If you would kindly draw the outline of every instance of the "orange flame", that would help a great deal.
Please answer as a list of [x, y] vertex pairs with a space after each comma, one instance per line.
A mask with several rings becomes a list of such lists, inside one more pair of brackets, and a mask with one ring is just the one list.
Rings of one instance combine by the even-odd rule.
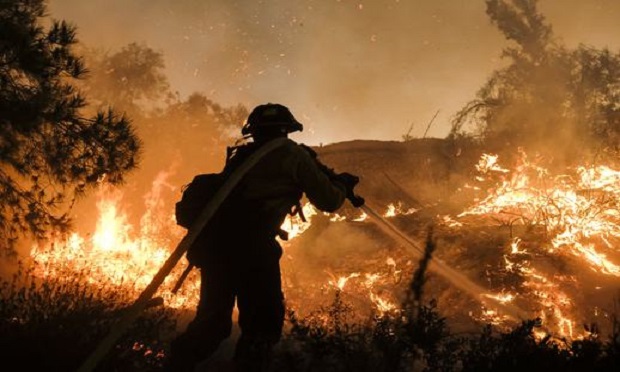
[[[99, 216], [94, 234], [90, 238], [74, 233], [64, 240], [59, 240], [46, 245], [32, 247], [31, 256], [34, 261], [34, 273], [41, 278], [51, 277], [60, 278], [70, 276], [86, 275], [86, 280], [89, 284], [100, 288], [108, 285], [136, 297], [149, 283], [168, 257], [170, 252], [169, 243], [180, 240], [185, 230], [175, 225], [173, 216], [161, 220], [154, 217], [167, 215], [158, 209], [164, 205], [156, 200], [161, 193], [157, 189], [164, 186], [165, 173], [158, 177], [149, 196], [156, 199], [147, 198], [148, 212], [141, 218], [141, 229], [137, 233], [128, 222], [128, 216], [120, 207], [122, 195], [119, 191], [100, 190], [97, 206]], [[187, 262], [181, 262], [168, 277], [156, 295], [163, 297], [168, 306], [179, 308], [193, 307], [197, 304], [200, 281], [196, 274], [192, 273], [189, 283], [174, 297], [170, 291], [183, 270], [187, 266]]]
[[[461, 218], [476, 216], [498, 220], [511, 225], [516, 223], [543, 227], [549, 239], [546, 248], [546, 252], [557, 255], [574, 257], [594, 272], [605, 275], [620, 276], [620, 266], [609, 259], [604, 251], [616, 254], [620, 241], [620, 172], [606, 166], [578, 167], [570, 174], [551, 176], [547, 169], [529, 161], [525, 153], [521, 151], [521, 160], [513, 172], [500, 166], [496, 155], [483, 155], [476, 168], [482, 173], [476, 180], [484, 182], [493, 177], [499, 177], [499, 183], [489, 190], [489, 195], [457, 216]], [[510, 253], [504, 257], [506, 270], [520, 273], [525, 279], [524, 285], [539, 302], [539, 316], [543, 322], [554, 324], [559, 335], [570, 338], [583, 337], [587, 332], [576, 332], [574, 300], [561, 288], [574, 279], [558, 275], [551, 275], [533, 267], [527, 259], [529, 252], [521, 247], [521, 238], [514, 238], [510, 245]], [[500, 295], [487, 295], [498, 300], [511, 302], [520, 296], [512, 293], [504, 293]], [[487, 312], [484, 316], [495, 320], [496, 314]], [[508, 256], [521, 256], [519, 264]], [[451, 219], [444, 218], [445, 224], [450, 225]]]

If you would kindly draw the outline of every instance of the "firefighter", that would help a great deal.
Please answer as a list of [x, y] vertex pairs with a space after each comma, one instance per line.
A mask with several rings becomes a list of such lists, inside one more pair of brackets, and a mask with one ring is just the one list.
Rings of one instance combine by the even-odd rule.
[[[200, 262], [191, 262], [200, 268], [201, 280], [200, 298], [195, 317], [184, 332], [171, 343], [170, 371], [189, 371], [216, 351], [221, 342], [231, 335], [233, 307], [237, 304], [238, 312], [238, 323], [241, 333], [237, 342], [233, 359], [238, 371], [265, 371], [268, 366], [273, 346], [280, 340], [284, 320], [285, 310], [279, 262], [282, 252], [276, 236], [286, 239], [286, 233], [279, 229], [287, 215], [294, 211], [301, 212], [300, 201], [304, 195], [318, 210], [332, 213], [342, 206], [347, 195], [358, 182], [357, 177], [344, 173], [325, 172], [327, 168], [316, 159], [316, 154], [307, 147], [288, 139], [286, 143], [266, 155], [253, 166], [236, 187], [198, 239], [194, 249], [203, 249]], [[262, 145], [276, 138], [288, 137], [289, 133], [302, 131], [303, 127], [286, 106], [269, 103], [254, 107], [241, 131], [244, 136], [253, 140], [248, 144], [235, 148], [224, 168], [235, 167]]]

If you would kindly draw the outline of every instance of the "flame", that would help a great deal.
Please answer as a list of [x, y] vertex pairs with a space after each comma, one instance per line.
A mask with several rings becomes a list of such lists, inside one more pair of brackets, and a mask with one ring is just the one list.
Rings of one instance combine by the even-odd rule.
[[287, 232], [289, 241], [299, 236], [308, 229], [311, 225], [311, 221], [313, 216], [317, 215], [318, 211], [309, 203], [305, 203], [302, 208], [303, 215], [305, 216], [306, 221], [304, 222], [297, 214], [293, 216], [287, 215], [286, 220], [281, 224], [281, 229]]
[[[185, 231], [172, 222], [173, 218], [155, 218], [168, 215], [159, 210], [163, 205], [158, 199], [161, 193], [159, 189], [164, 187], [167, 174], [161, 174], [154, 183], [153, 190], [146, 197], [147, 212], [141, 217], [140, 228], [137, 232], [128, 221], [128, 216], [121, 206], [122, 195], [119, 191], [102, 188], [99, 192], [97, 206], [99, 216], [95, 231], [91, 237], [73, 233], [65, 239], [60, 239], [42, 246], [35, 245], [30, 253], [34, 263], [34, 274], [42, 278], [51, 277], [60, 278], [84, 275], [85, 282], [95, 288], [109, 288], [109, 290], [120, 290], [134, 298], [146, 287], [169, 256], [171, 243], [180, 240]], [[168, 306], [178, 308], [193, 308], [197, 304], [200, 280], [194, 272], [184, 287], [175, 297], [170, 292], [180, 274], [187, 267], [187, 262], [181, 262], [168, 277], [156, 295], [163, 297]]]
[[369, 295], [371, 300], [375, 305], [380, 315], [384, 315], [391, 312], [399, 309], [399, 307], [395, 304], [389, 300], [382, 297], [376, 294], [371, 292]]
[[361, 212], [363, 213], [358, 217], [353, 220], [353, 221], [360, 222], [361, 222], [365, 221], [368, 217], [368, 216], [365, 212]]
[[475, 215], [498, 218], [508, 224], [516, 222], [533, 226], [542, 226], [551, 237], [551, 244], [548, 248], [551, 253], [562, 255], [570, 255], [587, 262], [590, 269], [600, 273], [620, 277], [620, 266], [608, 259], [606, 254], [600, 250], [607, 250], [617, 253], [616, 247], [620, 241], [620, 172], [606, 166], [590, 167], [578, 167], [575, 172], [578, 178], [567, 174], [551, 177], [546, 169], [529, 162], [523, 157], [515, 172], [501, 172], [511, 177], [505, 179], [480, 202], [458, 215], [459, 218]]
[[416, 212], [418, 210], [414, 208], [411, 208], [405, 211], [403, 211], [403, 207], [401, 202], [396, 203], [398, 204], [391, 203], [388, 205], [387, 210], [383, 216], [384, 217], [388, 218], [390, 217], [394, 217], [398, 215], [408, 215]]
[[351, 278], [355, 278], [360, 276], [360, 273], [352, 273], [350, 274], [345, 276], [341, 276], [337, 278], [333, 278], [328, 281], [328, 284], [336, 288], [341, 291], [343, 291], [345, 286], [347, 283]]
[[[64, 239], [59, 239], [44, 245], [34, 245], [30, 254], [33, 259], [35, 275], [41, 278], [52, 277], [59, 278], [85, 275], [84, 281], [95, 288], [107, 287], [112, 290], [125, 292], [128, 298], [136, 298], [149, 283], [168, 257], [173, 247], [179, 242], [186, 231], [176, 225], [174, 216], [164, 201], [163, 195], [166, 190], [174, 190], [174, 186], [167, 183], [169, 172], [160, 172], [153, 182], [151, 191], [145, 196], [145, 211], [139, 220], [139, 227], [132, 226], [128, 214], [123, 208], [123, 193], [117, 190], [102, 187], [98, 193], [96, 226], [92, 235], [73, 233]], [[186, 260], [182, 260], [166, 279], [156, 295], [163, 297], [167, 306], [178, 308], [195, 308], [199, 297], [200, 279], [196, 272], [192, 272], [182, 288], [175, 296], [170, 291], [187, 265]], [[319, 213], [309, 202], [302, 207], [306, 222], [297, 215], [287, 217], [281, 228], [289, 233], [289, 241], [299, 236], [310, 227], [312, 218]], [[358, 272], [337, 278], [332, 284], [343, 291], [347, 281], [360, 275]], [[374, 301], [383, 309], [392, 308], [387, 299], [373, 294]], [[329, 218], [333, 223], [347, 221], [346, 217], [333, 214]], [[399, 202], [398, 207], [392, 205], [393, 214], [402, 213]], [[363, 221], [368, 217], [363, 213], [356, 221]]]
[[498, 161], [499, 156], [494, 154], [483, 154], [478, 163], [474, 166], [480, 173], [485, 174], [491, 172], [509, 173], [508, 169], [503, 168], [499, 166]]
[[[575, 330], [575, 325], [578, 321], [571, 319], [570, 313], [574, 312], [573, 306], [573, 302], [567, 294], [560, 289], [560, 285], [556, 281], [561, 282], [562, 278], [557, 276], [553, 280], [549, 280], [547, 276], [532, 268], [522, 268], [523, 272], [526, 273], [529, 279], [524, 284], [525, 287], [530, 287], [539, 300], [542, 307], [540, 311], [539, 316], [543, 323], [551, 323], [556, 325], [558, 334], [572, 339], [578, 336]], [[582, 332], [579, 336], [580, 338], [584, 336], [586, 332]]]
[[492, 298], [499, 302], [503, 304], [512, 302], [515, 298], [516, 297], [514, 294], [510, 293], [505, 293], [493, 294], [487, 293], [489, 294], [483, 294], [484, 297]]
[[441, 224], [452, 228], [461, 227], [463, 226], [463, 223], [459, 221], [453, 219], [451, 216], [447, 215], [442, 215], [438, 216], [438, 219]]
[[[486, 219], [511, 225], [520, 224], [544, 229], [546, 238], [535, 247], [523, 237], [514, 237], [508, 244], [502, 263], [504, 271], [521, 276], [523, 292], [509, 287], [482, 295], [505, 304], [534, 299], [532, 307], [544, 323], [552, 324], [558, 335], [573, 339], [581, 337], [586, 333], [578, 330], [578, 311], [567, 287], [575, 281], [574, 277], [551, 273], [536, 265], [534, 258], [543, 254], [571, 258], [594, 273], [615, 278], [620, 277], [620, 263], [614, 261], [620, 245], [620, 172], [607, 166], [577, 167], [568, 174], [553, 175], [522, 153], [521, 161], [513, 171], [500, 166], [498, 155], [483, 155], [476, 168], [481, 174], [476, 178], [478, 183], [467, 187], [475, 192], [489, 192], [476, 203], [455, 217], [446, 215], [438, 217], [442, 225], [457, 229], [468, 223], [467, 218]], [[51, 276], [58, 278], [86, 273], [88, 284], [99, 288], [105, 282], [135, 298], [146, 287], [186, 231], [174, 224], [174, 217], [166, 207], [162, 197], [163, 190], [172, 187], [166, 183], [167, 174], [163, 172], [154, 180], [152, 189], [145, 199], [146, 212], [141, 216], [138, 228], [130, 225], [129, 216], [123, 208], [123, 195], [119, 192], [101, 191], [97, 206], [98, 218], [93, 235], [74, 234], [43, 246], [35, 246], [32, 251], [36, 274], [43, 278]], [[365, 299], [380, 315], [396, 315], [400, 309], [389, 290], [400, 278], [401, 270], [397, 270], [396, 260], [388, 256], [382, 269], [380, 263], [367, 272], [357, 270], [336, 276], [330, 274], [327, 285], [343, 294]], [[182, 260], [162, 286], [157, 295], [163, 297], [167, 306], [178, 308], [195, 308], [199, 295], [200, 279], [194, 271], [180, 291], [174, 296], [169, 292], [188, 263]], [[289, 233], [289, 242], [305, 232], [319, 213], [310, 203], [303, 205], [304, 222], [298, 215], [287, 217], [281, 227]], [[496, 310], [482, 308], [480, 319], [499, 325], [509, 320]], [[415, 213], [415, 209], [404, 210], [402, 202], [388, 204], [384, 218]], [[329, 223], [365, 222], [369, 217], [364, 213], [353, 219], [335, 214], [328, 215]]]
[[[494, 178], [499, 178], [491, 188], [477, 187], [471, 189], [488, 190], [487, 196], [457, 216], [460, 220], [470, 217], [487, 218], [511, 226], [518, 224], [542, 228], [548, 238], [542, 240], [534, 250], [523, 249], [521, 237], [513, 238], [510, 244], [510, 252], [504, 256], [505, 271], [520, 274], [524, 279], [522, 285], [537, 302], [538, 314], [543, 323], [552, 324], [556, 333], [570, 339], [583, 337], [587, 332], [577, 330], [577, 313], [574, 302], [566, 290], [576, 278], [544, 272], [541, 268], [536, 268], [531, 258], [546, 253], [562, 257], [572, 257], [581, 265], [596, 273], [607, 276], [620, 277], [620, 265], [608, 258], [608, 254], [619, 254], [617, 248], [620, 244], [620, 172], [607, 166], [576, 167], [567, 174], [552, 175], [548, 169], [538, 165], [539, 159], [532, 162], [522, 150], [521, 159], [513, 171], [499, 166], [497, 155], [483, 155], [476, 168], [482, 174], [476, 178], [480, 182], [493, 182]], [[510, 302], [523, 296], [508, 292], [486, 295], [502, 302]], [[485, 310], [482, 317], [496, 323], [502, 323], [495, 312]], [[444, 218], [444, 225], [453, 226], [451, 218]], [[538, 331], [538, 336], [543, 337], [545, 333]]]
[[[368, 272], [363, 274], [356, 272], [345, 275], [341, 275], [337, 277], [329, 271], [327, 272], [330, 278], [327, 283], [331, 288], [335, 288], [340, 293], [347, 293], [359, 298], [366, 298], [380, 316], [392, 314], [396, 315], [401, 310], [399, 305], [392, 300], [390, 294], [376, 287], [386, 284], [389, 279], [398, 277], [400, 271], [396, 269], [396, 264], [393, 258], [388, 257], [386, 261], [388, 268], [388, 272]], [[344, 290], [346, 285], [355, 281], [355, 283], [349, 285], [347, 291]]]

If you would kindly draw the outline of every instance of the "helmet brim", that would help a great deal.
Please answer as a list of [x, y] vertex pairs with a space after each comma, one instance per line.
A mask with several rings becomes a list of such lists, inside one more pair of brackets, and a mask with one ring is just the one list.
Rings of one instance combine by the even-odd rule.
[[294, 121], [280, 122], [263, 122], [258, 126], [254, 126], [249, 123], [245, 124], [242, 129], [242, 135], [247, 135], [264, 130], [268, 130], [272, 128], [281, 127], [285, 128], [287, 133], [290, 133], [298, 131], [303, 131], [303, 124], [295, 120]]

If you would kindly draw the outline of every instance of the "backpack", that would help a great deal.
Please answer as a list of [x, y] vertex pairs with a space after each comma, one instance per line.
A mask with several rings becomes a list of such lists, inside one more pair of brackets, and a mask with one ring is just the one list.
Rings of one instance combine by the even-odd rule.
[[190, 183], [183, 186], [181, 199], [175, 205], [175, 215], [177, 224], [187, 229], [189, 229], [199, 216], [207, 204], [214, 196], [219, 189], [224, 184], [226, 177], [223, 171], [219, 173], [199, 174], [194, 177]]
[[[195, 224], [205, 208], [213, 199], [219, 191], [236, 173], [237, 169], [243, 174], [268, 152], [288, 142], [278, 139], [263, 147], [259, 148], [253, 143], [228, 148], [225, 168], [219, 173], [197, 174], [191, 182], [183, 186], [181, 198], [175, 205], [175, 216], [178, 225], [190, 229]], [[242, 191], [244, 186], [238, 177], [236, 184], [219, 206], [209, 221], [203, 228], [187, 250], [187, 258], [190, 264], [200, 268], [207, 261], [207, 257], [214, 248], [217, 241], [232, 223], [245, 222], [246, 225], [255, 224], [264, 224], [264, 219], [256, 211], [260, 208], [256, 203], [246, 200], [242, 197]]]

